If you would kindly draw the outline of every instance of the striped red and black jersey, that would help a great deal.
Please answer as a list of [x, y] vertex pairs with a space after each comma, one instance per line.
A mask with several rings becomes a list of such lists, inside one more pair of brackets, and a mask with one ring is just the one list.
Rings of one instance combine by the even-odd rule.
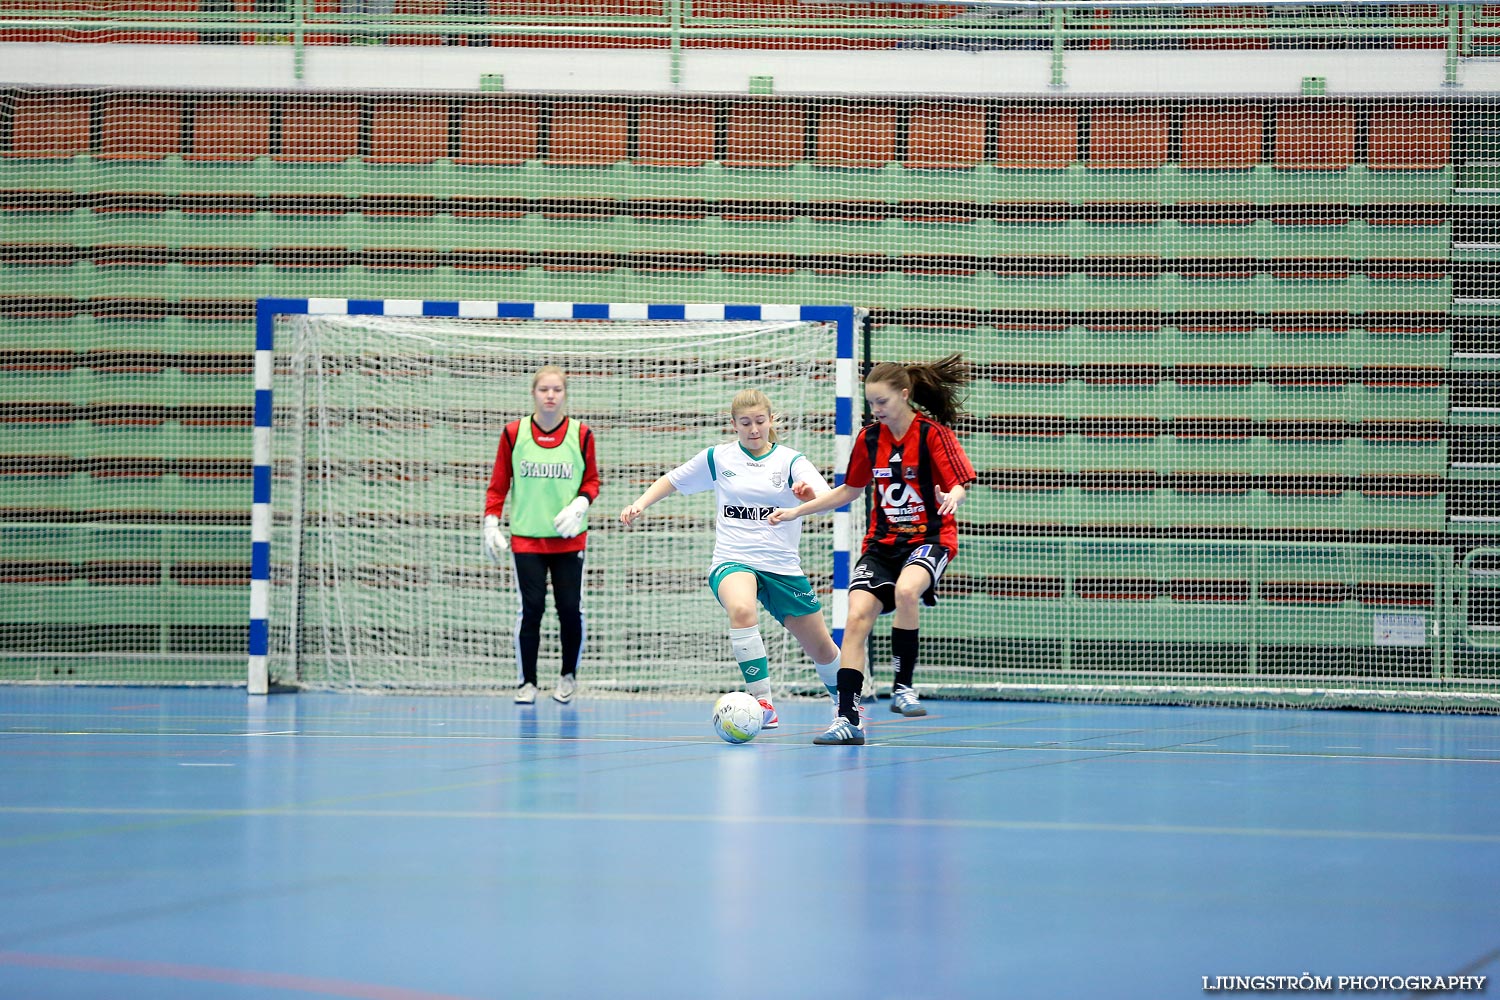
[[854, 441], [845, 478], [845, 484], [859, 489], [874, 484], [875, 490], [865, 544], [910, 545], [936, 542], [953, 554], [957, 552], [957, 525], [953, 515], [938, 516], [938, 489], [948, 492], [957, 486], [969, 484], [977, 478], [974, 469], [952, 429], [918, 414], [898, 442], [883, 423], [866, 425]]

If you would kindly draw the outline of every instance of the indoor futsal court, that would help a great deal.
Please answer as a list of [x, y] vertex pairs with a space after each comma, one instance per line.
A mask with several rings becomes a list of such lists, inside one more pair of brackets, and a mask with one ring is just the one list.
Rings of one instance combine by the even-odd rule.
[[494, 697], [247, 696], [235, 690], [9, 688], [0, 693], [0, 842], [6, 860], [0, 930], [0, 978], [6, 998], [496, 1000], [517, 997], [824, 996], [836, 991], [892, 1000], [1000, 997], [1198, 998], [1218, 976], [1495, 976], [1497, 972], [1500, 723], [1483, 716], [1102, 706], [1012, 702], [934, 702], [926, 719], [901, 719], [872, 704], [867, 747], [815, 747], [808, 741], [827, 722], [825, 701], [785, 702], [780, 729], [732, 747], [709, 731], [707, 702], [608, 698], [524, 708]]
[[1405, 0], [0, 0], [0, 1000], [1202, 1000], [1222, 996], [1500, 997], [1500, 2]]

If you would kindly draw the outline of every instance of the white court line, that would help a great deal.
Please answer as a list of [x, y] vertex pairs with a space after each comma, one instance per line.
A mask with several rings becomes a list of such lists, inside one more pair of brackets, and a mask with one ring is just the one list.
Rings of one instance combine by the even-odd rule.
[[222, 767], [227, 768], [237, 766], [232, 763], [211, 763], [205, 762], [201, 763], [189, 762], [179, 762], [177, 766], [188, 767]]
[[1172, 824], [1168, 825], [911, 817], [844, 817], [784, 815], [660, 813], [527, 812], [511, 810], [393, 810], [278, 807], [258, 809], [185, 809], [138, 807], [34, 807], [0, 806], [0, 815], [82, 815], [230, 819], [272, 817], [506, 821], [609, 823], [668, 823], [832, 827], [886, 827], [1035, 832], [1130, 833], [1165, 835], [1303, 838], [1312, 839], [1382, 840], [1451, 843], [1500, 844], [1500, 833], [1469, 834], [1410, 831], [1326, 830], [1303, 828], [1245, 827]]
[[[1200, 753], [1205, 744], [1189, 744], [1177, 747], [1147, 747], [1143, 744], [1114, 744], [1118, 746], [1137, 746], [1142, 748], [1130, 752], [1143, 755], [1179, 755], [1271, 757], [1281, 759], [1301, 759], [1350, 760], [1500, 764], [1500, 759], [1442, 756], [1416, 758], [1391, 754], [1335, 754], [1304, 752], [1276, 752], [1258, 753], [1251, 750], [1217, 750], [1214, 754]], [[295, 735], [303, 739], [330, 740], [347, 739], [351, 740], [524, 742], [535, 741], [539, 737], [494, 735], [372, 734], [294, 733], [268, 735]], [[556, 741], [577, 744], [623, 742], [671, 745], [718, 745], [719, 741], [698, 736], [656, 737], [601, 736], [575, 737]], [[28, 736], [100, 736], [158, 738], [182, 736], [240, 738], [258, 734], [242, 733], [157, 733], [70, 732], [66, 733], [27, 733]], [[882, 748], [898, 750], [974, 750], [973, 744], [945, 743], [875, 742], [866, 743], [866, 749]], [[1046, 748], [1053, 752], [1086, 754], [1119, 754], [1118, 750], [1089, 747], [1059, 745]], [[1034, 749], [1030, 746], [995, 743], [990, 747], [998, 752]], [[815, 749], [810, 742], [804, 745], [784, 741], [768, 741], [783, 749]]]

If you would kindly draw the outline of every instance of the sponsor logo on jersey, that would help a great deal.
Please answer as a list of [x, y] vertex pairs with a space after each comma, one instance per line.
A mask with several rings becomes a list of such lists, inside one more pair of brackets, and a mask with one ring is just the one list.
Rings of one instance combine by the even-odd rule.
[[879, 479], [889, 479], [892, 475], [892, 470], [887, 468], [872, 469], [872, 477]]
[[724, 517], [739, 520], [766, 520], [776, 508], [770, 506], [748, 505], [726, 505], [722, 507]]
[[736, 474], [732, 469], [726, 469], [721, 473], [723, 477], [728, 478], [734, 477]]
[[555, 462], [547, 463], [522, 460], [520, 464], [519, 472], [522, 477], [533, 478], [543, 478], [572, 479], [574, 474], [574, 467], [572, 462]]
[[899, 525], [921, 521], [925, 515], [925, 505], [919, 490], [904, 482], [890, 485], [881, 490], [880, 503], [886, 519], [900, 531]]

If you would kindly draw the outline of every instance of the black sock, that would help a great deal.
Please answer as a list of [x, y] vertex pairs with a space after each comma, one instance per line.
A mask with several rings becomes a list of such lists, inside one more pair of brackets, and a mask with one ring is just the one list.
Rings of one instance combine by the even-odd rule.
[[912, 687], [915, 668], [917, 663], [919, 643], [917, 629], [904, 629], [892, 627], [891, 632], [892, 653], [895, 677], [894, 682], [896, 687]]
[[861, 671], [841, 667], [837, 674], [837, 683], [839, 702], [839, 715], [857, 727], [860, 723], [859, 712], [859, 702], [864, 676]]

